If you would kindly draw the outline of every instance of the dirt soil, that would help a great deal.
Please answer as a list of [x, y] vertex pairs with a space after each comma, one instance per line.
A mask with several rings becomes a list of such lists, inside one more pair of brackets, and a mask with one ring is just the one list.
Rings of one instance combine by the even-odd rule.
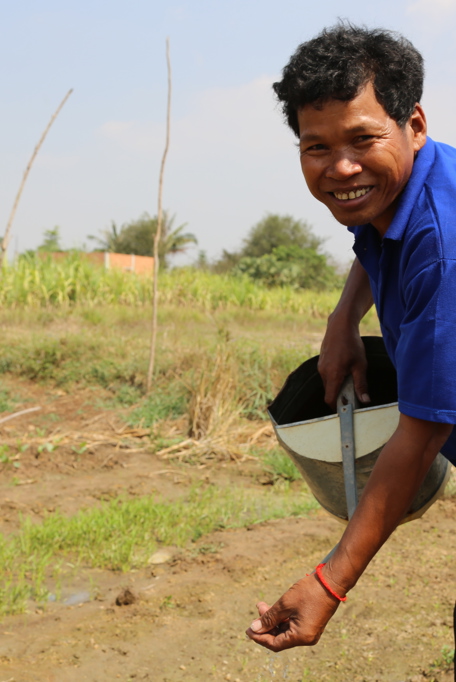
[[[315, 565], [339, 539], [343, 526], [320, 511], [306, 519], [289, 519], [255, 525], [247, 529], [216, 532], [185, 551], [170, 548], [165, 562], [128, 574], [79, 568], [63, 587], [60, 600], [43, 605], [30, 603], [26, 614], [5, 617], [0, 623], [0, 682], [98, 682], [150, 680], [155, 682], [204, 681], [258, 682], [283, 679], [293, 682], [452, 682], [452, 664], [442, 654], [442, 646], [453, 648], [452, 611], [455, 599], [456, 497], [451, 495], [436, 503], [423, 518], [400, 528], [375, 559], [346, 603], [340, 607], [317, 647], [273, 654], [247, 640], [244, 632], [256, 614], [255, 604], [260, 598], [272, 603], [283, 591]], [[20, 468], [10, 462], [0, 465], [0, 528], [5, 534], [16, 530], [20, 515], [28, 515], [38, 521], [46, 512], [59, 509], [68, 514], [126, 492], [131, 495], [160, 494], [171, 497], [182, 494], [185, 487], [202, 478], [222, 486], [239, 484], [246, 481], [261, 486], [261, 471], [254, 462], [216, 464], [202, 468], [170, 465], [151, 452], [136, 432], [137, 448], [121, 448], [118, 437], [124, 425], [117, 412], [102, 406], [107, 395], [88, 389], [69, 394], [6, 378], [6, 387], [21, 397], [14, 410], [40, 405], [42, 409], [0, 425], [0, 444], [27, 438], [34, 443], [19, 457]], [[63, 445], [49, 452], [44, 445], [60, 433]], [[86, 447], [87, 433], [96, 445]]]

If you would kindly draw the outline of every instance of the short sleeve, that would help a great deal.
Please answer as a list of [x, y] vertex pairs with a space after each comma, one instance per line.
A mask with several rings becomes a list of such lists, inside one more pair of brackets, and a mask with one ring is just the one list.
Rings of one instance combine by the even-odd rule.
[[447, 423], [456, 423], [456, 260], [440, 259], [429, 264], [415, 275], [410, 281], [404, 283], [403, 290], [405, 309], [401, 324], [395, 356], [398, 378], [399, 411], [404, 414], [424, 420]]

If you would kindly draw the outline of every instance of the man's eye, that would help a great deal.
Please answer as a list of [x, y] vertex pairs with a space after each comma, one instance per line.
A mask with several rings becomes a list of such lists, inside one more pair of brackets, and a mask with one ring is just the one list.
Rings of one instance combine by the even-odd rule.
[[374, 136], [372, 135], [361, 135], [356, 138], [356, 141], [361, 142], [361, 143], [364, 142], [370, 141], [374, 139]]
[[309, 146], [303, 149], [301, 149], [301, 154], [308, 153], [317, 152], [326, 150], [326, 149], [325, 145], [321, 144], [317, 144]]

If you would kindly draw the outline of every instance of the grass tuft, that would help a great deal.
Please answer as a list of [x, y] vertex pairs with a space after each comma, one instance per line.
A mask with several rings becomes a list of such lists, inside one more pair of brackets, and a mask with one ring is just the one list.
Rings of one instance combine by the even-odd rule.
[[292, 460], [284, 451], [279, 448], [275, 448], [263, 455], [262, 460], [265, 471], [271, 475], [274, 480], [282, 479], [286, 481], [293, 482], [298, 480], [302, 480], [302, 476]]

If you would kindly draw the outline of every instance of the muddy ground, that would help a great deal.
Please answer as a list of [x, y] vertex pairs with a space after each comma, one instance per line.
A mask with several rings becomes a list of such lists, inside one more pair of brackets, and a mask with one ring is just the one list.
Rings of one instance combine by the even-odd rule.
[[[30, 603], [26, 613], [3, 618], [0, 624], [0, 682], [98, 682], [150, 680], [155, 682], [204, 681], [258, 682], [283, 679], [292, 682], [395, 682], [453, 681], [452, 665], [441, 648], [453, 648], [452, 609], [455, 600], [456, 528], [456, 496], [451, 495], [438, 502], [423, 518], [400, 528], [375, 559], [346, 604], [341, 606], [317, 647], [274, 655], [247, 640], [243, 632], [256, 614], [254, 606], [259, 599], [271, 602], [322, 558], [340, 537], [342, 526], [319, 510], [311, 516], [264, 523], [246, 529], [218, 532], [206, 537], [187, 550], [169, 549], [168, 561], [128, 574], [78, 568], [64, 585], [58, 600], [43, 605]], [[21, 397], [14, 410], [41, 405], [40, 411], [0, 425], [2, 442], [35, 437], [35, 445], [20, 455], [20, 468], [9, 463], [0, 464], [0, 527], [5, 534], [16, 530], [20, 515], [29, 515], [37, 521], [50, 511], [60, 509], [67, 515], [127, 491], [129, 495], [161, 494], [172, 497], [200, 478], [221, 485], [263, 485], [262, 470], [254, 461], [209, 464], [202, 469], [163, 461], [139, 440], [138, 448], [123, 449], [115, 442], [124, 424], [118, 411], [104, 407], [102, 392], [85, 389], [68, 394], [5, 378], [6, 386]], [[40, 436], [44, 442], [60, 430], [61, 434], [92, 434], [99, 444], [82, 452], [65, 444], [51, 452], [37, 446]]]

